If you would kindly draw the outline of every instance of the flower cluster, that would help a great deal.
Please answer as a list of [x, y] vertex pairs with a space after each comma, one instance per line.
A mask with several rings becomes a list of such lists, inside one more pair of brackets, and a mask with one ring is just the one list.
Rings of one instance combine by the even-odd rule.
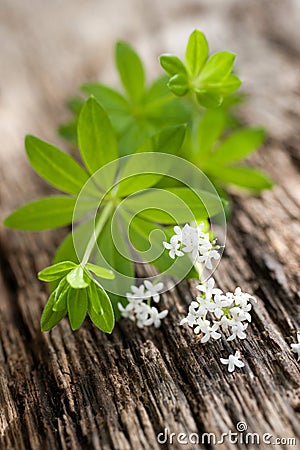
[[164, 247], [169, 251], [169, 255], [173, 260], [175, 256], [182, 257], [186, 253], [191, 255], [193, 261], [204, 264], [207, 269], [212, 269], [212, 259], [219, 260], [221, 255], [218, 252], [219, 246], [215, 245], [215, 241], [210, 239], [209, 233], [204, 232], [204, 223], [202, 223], [196, 227], [187, 224], [182, 228], [178, 226], [173, 227], [175, 234], [171, 237], [170, 242], [163, 242]]
[[200, 292], [196, 300], [191, 303], [187, 317], [182, 320], [180, 324], [182, 325], [186, 323], [193, 328], [195, 334], [202, 333], [201, 343], [205, 343], [211, 338], [216, 340], [221, 337], [221, 330], [225, 331], [229, 330], [230, 335], [226, 341], [231, 341], [236, 338], [245, 339], [246, 335], [245, 331], [250, 321], [251, 323], [251, 316], [250, 312], [252, 307], [250, 300], [257, 301], [249, 294], [242, 292], [238, 286], [233, 293], [229, 292], [225, 294], [219, 289], [214, 287], [215, 282], [213, 278], [210, 278], [205, 285], [201, 284], [196, 287]]
[[127, 293], [126, 295], [128, 303], [125, 307], [120, 303], [117, 304], [122, 316], [136, 322], [138, 327], [141, 328], [153, 325], [157, 328], [159, 328], [161, 324], [161, 320], [167, 316], [169, 310], [158, 311], [156, 307], [151, 306], [151, 297], [155, 303], [158, 303], [160, 299], [160, 295], [159, 293], [164, 287], [162, 282], [153, 285], [149, 280], [145, 280], [139, 287], [135, 286], [131, 286], [131, 293]]

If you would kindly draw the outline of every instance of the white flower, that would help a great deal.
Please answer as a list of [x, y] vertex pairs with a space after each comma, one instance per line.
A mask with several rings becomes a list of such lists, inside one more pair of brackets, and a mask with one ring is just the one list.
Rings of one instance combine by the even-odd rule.
[[203, 231], [204, 227], [204, 223], [202, 221], [197, 227], [197, 232], [199, 237], [207, 236], [208, 234], [209, 233], [204, 233]]
[[161, 319], [165, 318], [167, 316], [168, 312], [168, 310], [164, 310], [160, 312], [159, 313], [156, 307], [151, 307], [149, 311], [149, 313], [150, 317], [146, 320], [144, 321], [144, 325], [147, 326], [149, 326], [153, 324], [156, 328], [159, 328], [161, 324]]
[[191, 227], [191, 226], [187, 224], [183, 227], [182, 232], [182, 242], [183, 248], [182, 250], [186, 253], [190, 253], [193, 259], [195, 259], [198, 257], [199, 245], [199, 238], [197, 228]]
[[208, 234], [203, 234], [203, 235], [199, 237], [198, 247], [199, 249], [200, 254], [202, 254], [206, 253], [212, 249], [213, 247]]
[[170, 243], [166, 242], [163, 242], [164, 247], [168, 250], [169, 250], [169, 255], [173, 260], [175, 257], [176, 256], [180, 256], [178, 257], [184, 256], [184, 254], [180, 249], [181, 244], [179, 243], [177, 238], [176, 236], [172, 236], [171, 240], [170, 238]]
[[[126, 293], [126, 296], [129, 303], [126, 307], [126, 310], [129, 311], [136, 312], [137, 308], [139, 308], [145, 296], [145, 290], [144, 285], [137, 287], [133, 285], [132, 284], [131, 289], [132, 293]], [[124, 318], [125, 316], [124, 315], [122, 314]]]
[[148, 318], [149, 316], [151, 307], [145, 303], [142, 303], [138, 308], [136, 311], [136, 320], [138, 328], [142, 328], [145, 326], [145, 322]]
[[145, 297], [145, 287], [143, 284], [138, 287], [134, 285], [130, 286], [132, 293], [126, 293], [126, 296], [129, 301], [133, 300], [133, 299], [142, 301]]
[[242, 307], [246, 306], [250, 300], [253, 300], [256, 304], [257, 300], [254, 297], [247, 293], [242, 292], [241, 288], [239, 287], [237, 287], [233, 295], [234, 299], [236, 305], [240, 305]]
[[145, 294], [145, 297], [148, 298], [152, 297], [155, 302], [158, 303], [160, 298], [159, 291], [161, 291], [163, 289], [164, 285], [162, 282], [160, 282], [155, 285], [152, 284], [149, 280], [145, 280], [144, 283], [145, 287], [147, 290]]
[[233, 372], [235, 369], [235, 367], [239, 367], [240, 368], [245, 366], [245, 364], [241, 361], [240, 360], [240, 354], [238, 350], [237, 352], [236, 350], [235, 355], [231, 354], [228, 359], [220, 358], [221, 363], [225, 365], [228, 365], [228, 370], [229, 372]]
[[155, 285], [148, 280], [144, 280], [144, 283], [138, 287], [133, 285], [131, 288], [132, 293], [127, 293], [126, 295], [128, 302], [125, 308], [121, 303], [117, 303], [122, 316], [136, 322], [137, 326], [140, 328], [154, 324], [155, 327], [159, 327], [163, 318], [168, 314], [167, 310], [160, 312], [160, 314], [156, 308], [150, 306], [151, 296], [155, 302], [158, 302], [160, 298], [159, 291], [161, 291], [164, 286], [162, 282], [158, 283]]
[[[204, 343], [208, 341], [211, 337], [216, 340], [220, 338], [221, 334], [216, 331], [219, 329], [219, 325], [215, 323], [212, 327], [211, 324], [209, 320], [202, 320], [204, 321], [199, 321], [199, 325], [198, 325], [200, 329], [203, 334], [203, 337], [201, 338], [201, 342]], [[195, 329], [196, 330], [197, 326]]]
[[212, 264], [211, 260], [213, 259], [218, 260], [220, 259], [220, 254], [215, 250], [207, 250], [207, 251], [200, 254], [198, 258], [198, 262], [203, 263], [204, 263], [205, 267], [210, 270], [212, 269]]
[[193, 314], [189, 313], [188, 314], [185, 318], [184, 318], [181, 320], [180, 325], [185, 325], [183, 324], [188, 323], [189, 326], [192, 327], [196, 324], [197, 320], [198, 317]]
[[210, 278], [206, 283], [206, 285], [201, 284], [197, 286], [196, 285], [196, 289], [203, 293], [206, 299], [209, 300], [211, 299], [213, 295], [217, 295], [222, 294], [222, 291], [220, 289], [216, 288], [214, 288], [215, 282], [216, 281], [212, 278]]
[[246, 329], [248, 325], [248, 323], [243, 324], [243, 323], [233, 319], [230, 321], [231, 331], [231, 335], [227, 340], [227, 341], [231, 341], [235, 339], [237, 337], [241, 339], [245, 339], [247, 336], [245, 332], [244, 332]]
[[163, 242], [164, 247], [169, 251], [169, 256], [173, 259], [177, 256], [183, 256], [184, 253], [189, 253], [193, 261], [203, 263], [208, 269], [212, 269], [211, 259], [220, 259], [220, 256], [216, 249], [220, 248], [215, 245], [215, 241], [211, 241], [209, 233], [203, 232], [204, 227], [204, 223], [201, 223], [195, 227], [186, 223], [182, 229], [178, 226], [174, 227], [174, 234], [171, 238], [169, 243]]
[[212, 312], [214, 309], [214, 304], [211, 300], [207, 299], [204, 299], [200, 297], [197, 297], [198, 302], [198, 307], [197, 314], [200, 316], [205, 316], [208, 312]]
[[[237, 288], [234, 293], [226, 293], [226, 295], [219, 289], [215, 287], [215, 281], [211, 277], [206, 284], [201, 284], [196, 287], [202, 295], [197, 297], [190, 305], [187, 317], [181, 320], [180, 325], [187, 323], [193, 329], [195, 334], [203, 333], [201, 342], [207, 342], [210, 338], [219, 339], [221, 335], [219, 329], [225, 331], [229, 330], [230, 334], [227, 340], [231, 341], [237, 338], [244, 340], [247, 336], [245, 331], [248, 326], [248, 322], [251, 322], [251, 316], [250, 312], [252, 308], [250, 301], [253, 297], [249, 294], [242, 292], [240, 288]], [[207, 317], [208, 313], [212, 319], [213, 326]]]
[[[235, 306], [230, 309], [230, 312], [233, 318], [238, 321], [242, 321], [247, 320], [249, 323], [252, 320], [251, 315], [247, 310], [248, 309], [243, 309], [237, 306]], [[249, 305], [250, 307], [252, 306], [250, 305]]]
[[[181, 320], [180, 325], [184, 325], [186, 322], [191, 327], [195, 326], [196, 325], [200, 325], [198, 324], [199, 318], [201, 321], [201, 317], [205, 316], [209, 309], [212, 304], [209, 300], [199, 298], [199, 300], [198, 301], [194, 301], [190, 304], [189, 309], [188, 316]], [[198, 334], [200, 332], [200, 328], [198, 327], [196, 331], [194, 330], [195, 334]]]
[[223, 330], [227, 330], [229, 327], [231, 323], [231, 321], [227, 316], [223, 315], [221, 318], [222, 319], [218, 322], [220, 322], [220, 326], [221, 326]]
[[137, 299], [131, 298], [133, 299], [128, 299], [129, 301], [128, 305], [126, 307], [128, 311], [135, 311], [139, 308], [142, 303], [142, 299]]
[[291, 344], [291, 348], [292, 352], [296, 353], [298, 357], [297, 360], [298, 361], [300, 361], [300, 333], [298, 333], [297, 336], [298, 343], [294, 344]]
[[216, 294], [214, 297], [214, 301], [213, 305], [214, 307], [213, 312], [217, 319], [219, 319], [224, 315], [224, 311], [231, 305], [232, 301], [225, 296], [221, 294]]
[[175, 234], [173, 237], [179, 242], [182, 242], [182, 231], [180, 227], [178, 226], [174, 226], [174, 229], [173, 227]]

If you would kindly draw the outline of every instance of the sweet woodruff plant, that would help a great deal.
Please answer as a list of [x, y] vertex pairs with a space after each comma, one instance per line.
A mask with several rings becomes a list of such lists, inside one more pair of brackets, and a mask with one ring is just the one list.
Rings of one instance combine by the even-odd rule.
[[[235, 54], [223, 50], [211, 55], [205, 35], [196, 29], [189, 37], [184, 60], [170, 54], [161, 54], [160, 63], [165, 73], [149, 84], [141, 60], [133, 48], [124, 42], [117, 42], [115, 56], [122, 89], [118, 90], [98, 82], [85, 84], [80, 88], [87, 97], [79, 96], [68, 101], [73, 115], [71, 122], [60, 126], [59, 133], [80, 151], [73, 156], [30, 134], [25, 140], [27, 156], [34, 170], [45, 180], [63, 193], [35, 200], [14, 211], [5, 221], [6, 227], [36, 231], [72, 225], [72, 229], [58, 248], [52, 265], [39, 272], [39, 279], [49, 283], [51, 293], [42, 315], [41, 329], [48, 332], [67, 314], [73, 331], [81, 326], [87, 313], [98, 328], [109, 333], [113, 330], [115, 318], [126, 317], [136, 322], [139, 327], [154, 325], [158, 328], [169, 311], [156, 308], [164, 287], [161, 275], [135, 283], [137, 265], [145, 261], [153, 265], [157, 273], [179, 278], [200, 278], [197, 299], [190, 305], [187, 317], [183, 319], [205, 343], [208, 339], [219, 339], [223, 331], [229, 340], [246, 338], [245, 330], [249, 322], [252, 297], [237, 288], [234, 293], [225, 293], [214, 287], [213, 277], [204, 283], [203, 268], [211, 270], [220, 257], [220, 249], [210, 225], [214, 217], [224, 211], [229, 214], [229, 194], [232, 189], [258, 193], [273, 186], [268, 177], [258, 170], [243, 163], [243, 159], [262, 145], [266, 136], [262, 128], [243, 127], [234, 113], [234, 107], [242, 102], [243, 96], [236, 94], [242, 82], [234, 71]], [[232, 371], [235, 366], [242, 367], [235, 355], [224, 361]], [[191, 174], [194, 169], [203, 175], [199, 183]], [[174, 177], [176, 170], [185, 175]]]

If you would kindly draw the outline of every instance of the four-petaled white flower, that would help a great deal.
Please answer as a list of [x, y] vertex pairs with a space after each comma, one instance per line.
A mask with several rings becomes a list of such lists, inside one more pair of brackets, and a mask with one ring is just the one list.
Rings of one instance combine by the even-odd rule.
[[246, 339], [247, 335], [246, 335], [245, 331], [248, 325], [248, 323], [243, 324], [243, 323], [233, 319], [230, 321], [231, 331], [232, 333], [230, 337], [226, 339], [228, 340], [226, 341], [231, 341], [235, 339], [236, 339], [237, 336], [240, 339]]
[[168, 309], [160, 312], [154, 307], [150, 306], [151, 297], [157, 304], [161, 298], [159, 294], [164, 286], [162, 282], [154, 284], [148, 280], [144, 280], [144, 283], [139, 286], [131, 286], [131, 292], [126, 294], [128, 303], [125, 307], [120, 303], [118, 303], [118, 307], [121, 313], [122, 317], [135, 321], [138, 327], [142, 328], [153, 324], [157, 328], [161, 325], [161, 321], [168, 313]]
[[[219, 319], [224, 315], [226, 310], [232, 303], [232, 301], [225, 296], [220, 294], [218, 294], [214, 296], [214, 305], [213, 312], [217, 319]], [[232, 311], [232, 310], [233, 309], [229, 310]]]
[[300, 361], [300, 333], [297, 333], [297, 337], [298, 343], [295, 343], [291, 344], [291, 348], [292, 352], [296, 353], [298, 357], [297, 360], [298, 361]]
[[207, 269], [211, 270], [213, 266], [211, 261], [212, 259], [219, 260], [220, 258], [220, 254], [215, 250], [208, 250], [203, 254], [198, 257], [198, 262], [203, 263]]
[[163, 242], [164, 247], [168, 250], [169, 250], [169, 255], [173, 260], [175, 257], [176, 256], [182, 257], [184, 254], [180, 249], [181, 245], [176, 236], [174, 236], [170, 239], [170, 243], [166, 242]]
[[128, 318], [133, 321], [135, 320], [135, 317], [133, 309], [128, 309], [128, 306], [131, 304], [126, 305], [126, 307], [125, 307], [120, 303], [118, 303], [118, 309], [120, 310], [122, 317], [127, 318]]
[[253, 296], [247, 293], [242, 292], [241, 288], [239, 287], [237, 287], [234, 292], [233, 296], [234, 296], [235, 303], [243, 308], [244, 307], [247, 305], [250, 300], [253, 300], [256, 304], [257, 300]]
[[203, 293], [205, 298], [208, 300], [210, 300], [211, 299], [213, 295], [217, 295], [222, 294], [222, 291], [219, 289], [214, 287], [215, 283], [215, 279], [211, 278], [207, 281], [206, 285], [202, 284], [196, 286], [196, 289]]
[[164, 310], [160, 312], [158, 311], [156, 307], [151, 307], [151, 308], [149, 311], [149, 315], [148, 319], [145, 320], [144, 323], [145, 326], [149, 326], [153, 324], [156, 328], [160, 327], [161, 323], [161, 319], [165, 318], [167, 316], [168, 312], [168, 310]]
[[131, 293], [127, 293], [126, 296], [128, 300], [134, 299], [139, 300], [143, 300], [145, 296], [145, 287], [143, 284], [138, 287], [134, 285], [131, 286]]
[[204, 343], [208, 341], [211, 337], [216, 340], [220, 338], [221, 336], [222, 335], [216, 331], [219, 329], [219, 325], [215, 323], [212, 327], [211, 324], [209, 320], [205, 320], [203, 321], [199, 321], [199, 325], [198, 325], [200, 329], [203, 334], [203, 337], [201, 338], [201, 342]]
[[245, 366], [244, 362], [240, 361], [240, 355], [239, 351], [236, 351], [234, 355], [233, 354], [229, 355], [228, 359], [220, 358], [221, 363], [225, 365], [228, 365], [228, 370], [229, 372], [233, 372], [235, 370], [235, 366], [236, 367], [240, 368]]

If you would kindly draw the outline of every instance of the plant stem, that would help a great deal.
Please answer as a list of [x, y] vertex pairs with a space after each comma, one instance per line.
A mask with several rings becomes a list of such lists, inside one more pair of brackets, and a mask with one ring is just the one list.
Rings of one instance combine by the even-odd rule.
[[108, 202], [104, 208], [95, 227], [94, 231], [88, 243], [83, 257], [81, 263], [82, 266], [85, 266], [88, 261], [93, 250], [97, 240], [107, 221], [112, 210], [114, 206], [113, 202]]

